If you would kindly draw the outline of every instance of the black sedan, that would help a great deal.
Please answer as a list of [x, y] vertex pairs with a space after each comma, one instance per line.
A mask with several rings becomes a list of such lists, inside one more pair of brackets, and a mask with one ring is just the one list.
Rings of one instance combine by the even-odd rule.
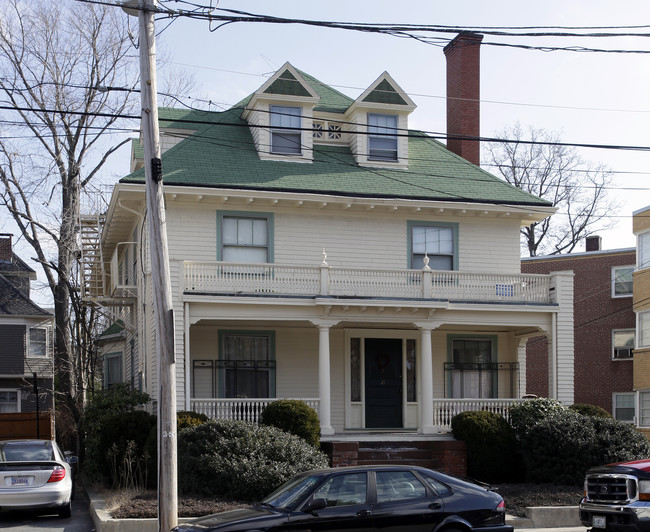
[[172, 532], [195, 532], [218, 531], [222, 532], [265, 531], [378, 531], [387, 532], [407, 530], [411, 532], [431, 531], [458, 532], [478, 531], [491, 532], [512, 532], [513, 528], [505, 523], [505, 507], [502, 497], [486, 488], [454, 477], [420, 467], [368, 466], [309, 471], [296, 476], [262, 501], [247, 509], [234, 510], [200, 518], [192, 523], [175, 527]]

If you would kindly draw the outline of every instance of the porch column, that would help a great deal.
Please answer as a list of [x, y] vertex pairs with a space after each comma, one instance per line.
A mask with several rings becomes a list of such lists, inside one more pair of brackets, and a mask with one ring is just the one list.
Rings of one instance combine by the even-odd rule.
[[321, 435], [325, 436], [334, 434], [334, 430], [331, 425], [331, 388], [330, 365], [330, 349], [329, 334], [332, 323], [318, 323], [319, 333], [319, 408], [319, 412], [321, 431]]
[[425, 434], [435, 433], [435, 428], [433, 422], [433, 375], [432, 346], [431, 335], [433, 330], [439, 327], [442, 324], [438, 322], [425, 322], [413, 324], [421, 330], [421, 352], [420, 405], [420, 415], [419, 432]]

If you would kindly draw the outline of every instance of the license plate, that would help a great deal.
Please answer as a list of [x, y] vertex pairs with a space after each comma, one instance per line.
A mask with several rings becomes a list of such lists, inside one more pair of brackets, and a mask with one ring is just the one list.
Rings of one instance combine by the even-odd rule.
[[593, 516], [592, 522], [592, 526], [595, 528], [599, 528], [604, 529], [606, 528], [606, 517], [604, 516]]
[[31, 483], [29, 482], [31, 477], [27, 476], [13, 476], [15, 477], [11, 477], [11, 485], [14, 486], [27, 486]]

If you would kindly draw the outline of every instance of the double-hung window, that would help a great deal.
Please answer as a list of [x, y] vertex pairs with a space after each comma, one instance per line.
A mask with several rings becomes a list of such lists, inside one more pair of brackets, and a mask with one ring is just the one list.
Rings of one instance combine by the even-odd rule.
[[115, 353], [109, 353], [104, 356], [104, 386], [108, 389], [118, 384], [123, 382], [122, 367], [122, 352], [117, 352]]
[[650, 268], [650, 231], [638, 235], [637, 241], [637, 263], [639, 269]]
[[216, 361], [219, 372], [219, 397], [236, 398], [264, 398], [275, 397], [275, 381], [274, 336], [272, 332], [223, 332], [221, 336], [220, 349], [220, 359]]
[[455, 224], [441, 225], [433, 224], [421, 225], [416, 222], [410, 224], [411, 263], [410, 266], [413, 269], [421, 269], [424, 265], [424, 260], [425, 254], [429, 259], [429, 268], [436, 270], [453, 270], [457, 268], [456, 259], [456, 229]]
[[650, 347], [650, 311], [645, 311], [637, 313], [638, 325], [638, 347], [643, 348]]
[[451, 356], [452, 360], [451, 373], [451, 385], [450, 396], [454, 398], [489, 398], [496, 397], [497, 370], [493, 361], [493, 341], [488, 338], [453, 338], [451, 342]]
[[621, 421], [633, 422], [635, 417], [635, 394], [633, 393], [613, 393], [613, 410], [614, 418]]
[[270, 215], [223, 214], [219, 217], [220, 225], [221, 248], [219, 260], [229, 262], [252, 263], [266, 263], [271, 261], [270, 244], [270, 228], [271, 220]]
[[614, 330], [612, 333], [613, 355], [613, 359], [628, 359], [632, 358], [635, 345], [635, 329], [626, 329], [624, 330]]
[[612, 297], [631, 297], [633, 294], [633, 276], [634, 266], [624, 266], [622, 267], [612, 267]]
[[302, 112], [300, 107], [277, 106], [271, 105], [270, 110], [271, 142], [271, 153], [278, 154], [302, 154], [301, 118]]
[[370, 160], [393, 161], [398, 161], [398, 142], [397, 131], [398, 119], [397, 115], [393, 115], [368, 113], [368, 157]]
[[20, 411], [19, 404], [19, 396], [17, 390], [9, 390], [5, 389], [0, 391], [0, 413], [7, 413], [18, 412]]
[[47, 329], [43, 328], [31, 328], [29, 331], [29, 357], [43, 357], [47, 356]]

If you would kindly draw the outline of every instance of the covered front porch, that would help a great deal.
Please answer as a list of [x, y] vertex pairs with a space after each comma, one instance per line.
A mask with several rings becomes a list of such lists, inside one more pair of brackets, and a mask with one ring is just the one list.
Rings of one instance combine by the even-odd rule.
[[457, 271], [411, 270], [389, 270], [329, 267], [324, 256], [320, 268], [287, 265], [178, 262], [178, 271], [184, 275], [183, 297], [184, 407], [217, 418], [237, 418], [256, 422], [265, 406], [278, 398], [302, 399], [318, 411], [323, 439], [361, 432], [402, 433], [429, 435], [449, 433], [452, 418], [461, 411], [487, 409], [508, 416], [509, 408], [526, 394], [526, 341], [533, 336], [547, 336], [550, 348], [549, 389], [554, 397], [570, 404], [573, 397], [572, 352], [572, 272], [557, 272], [550, 275], [475, 274]]

